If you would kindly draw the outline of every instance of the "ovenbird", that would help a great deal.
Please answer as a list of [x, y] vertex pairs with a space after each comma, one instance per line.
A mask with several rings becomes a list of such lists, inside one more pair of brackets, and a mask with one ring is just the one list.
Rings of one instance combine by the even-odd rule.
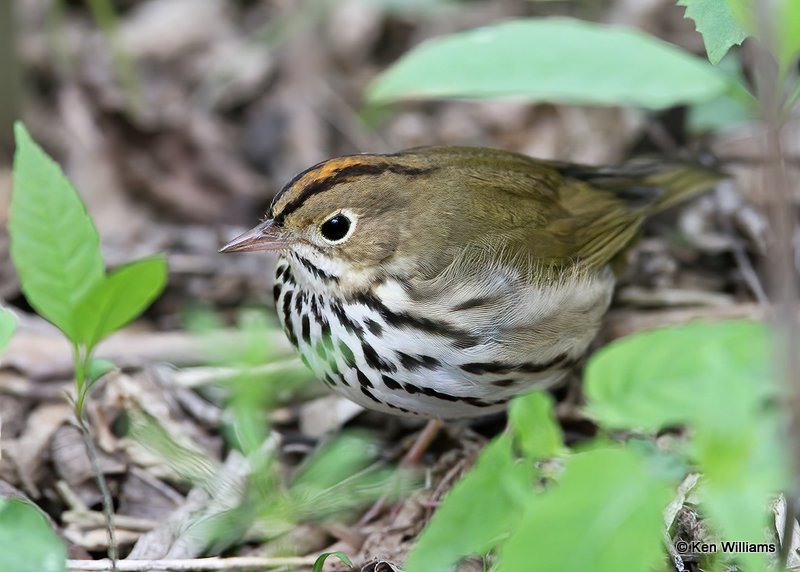
[[609, 306], [615, 281], [612, 263], [636, 237], [645, 217], [712, 186], [719, 175], [701, 167], [678, 163], [634, 162], [615, 167], [595, 167], [540, 160], [501, 150], [447, 146], [419, 148], [388, 155], [363, 154], [330, 159], [301, 172], [278, 193], [263, 223], [226, 244], [222, 252], [280, 250], [274, 288], [275, 305], [283, 328], [309, 368], [337, 392], [373, 410], [443, 419], [477, 416], [500, 410], [515, 394], [535, 388], [548, 388], [559, 382], [587, 350]]

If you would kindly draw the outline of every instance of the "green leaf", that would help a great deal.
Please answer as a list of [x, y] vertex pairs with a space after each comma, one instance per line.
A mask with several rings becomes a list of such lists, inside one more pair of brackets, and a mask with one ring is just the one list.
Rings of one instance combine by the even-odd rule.
[[553, 411], [553, 401], [551, 395], [541, 392], [533, 392], [513, 399], [509, 409], [509, 420], [513, 433], [526, 457], [532, 461], [555, 456], [564, 451], [563, 436], [560, 428], [555, 419]]
[[[585, 371], [588, 411], [607, 427], [641, 427], [653, 430], [676, 424], [690, 424], [693, 428], [693, 437], [689, 444], [690, 457], [704, 475], [700, 496], [703, 511], [721, 538], [763, 543], [768, 503], [777, 490], [787, 489], [789, 481], [777, 412], [769, 404], [775, 393], [770, 333], [764, 324], [749, 322], [722, 322], [718, 323], [698, 323], [639, 334], [614, 342], [593, 356]], [[764, 556], [756, 553], [745, 553], [735, 557], [748, 570], [764, 570]]]
[[511, 537], [499, 550], [500, 572], [586, 572], [616, 572], [620, 570], [655, 570], [662, 557], [662, 512], [672, 495], [670, 486], [650, 473], [646, 462], [631, 450], [612, 448], [580, 453], [569, 459], [559, 484], [532, 498], [527, 504], [524, 518]]
[[774, 389], [770, 382], [773, 378], [769, 365], [770, 339], [767, 327], [755, 322], [732, 321], [715, 323], [698, 322], [686, 326], [660, 329], [633, 335], [611, 343], [592, 356], [585, 371], [585, 387], [588, 413], [607, 428], [632, 428], [655, 430], [689, 421], [714, 428], [735, 430], [739, 420], [762, 407], [766, 398]]
[[[786, 452], [790, 447], [785, 438], [785, 429], [774, 404], [768, 406], [762, 398], [755, 400], [755, 406], [750, 408], [722, 404], [735, 422], [729, 425], [709, 424], [703, 419], [695, 419], [691, 423], [695, 428], [689, 451], [693, 461], [698, 465], [703, 476], [698, 492], [703, 513], [707, 516], [709, 524], [721, 539], [733, 539], [756, 543], [770, 541], [765, 532], [768, 527], [769, 504], [779, 491], [791, 489], [791, 481]], [[765, 554], [743, 553], [725, 559], [734, 559], [747, 571], [766, 570]]]
[[66, 548], [39, 510], [29, 503], [18, 499], [0, 500], [0, 571], [7, 572], [62, 572], [66, 570]]
[[690, 107], [688, 119], [689, 127], [693, 132], [714, 131], [721, 130], [740, 124], [757, 120], [760, 116], [758, 101], [747, 89], [745, 79], [742, 75], [738, 58], [730, 54], [717, 63], [717, 69], [728, 74], [731, 79], [731, 89], [720, 97], [712, 101], [696, 104]]
[[371, 465], [379, 449], [373, 438], [365, 434], [345, 433], [325, 445], [308, 458], [298, 469], [296, 477], [290, 486], [287, 497], [290, 502], [290, 518], [300, 519], [309, 518], [319, 518], [365, 505], [382, 497], [393, 499], [412, 488], [410, 476], [402, 471], [380, 470]]
[[445, 572], [461, 558], [473, 554], [481, 554], [491, 549], [515, 528], [521, 517], [524, 507], [532, 495], [532, 470], [529, 464], [516, 461], [512, 453], [513, 445], [509, 435], [502, 435], [487, 445], [478, 459], [474, 468], [453, 487], [433, 516], [431, 521], [421, 534], [406, 563], [405, 572]]
[[17, 147], [15, 159], [9, 224], [10, 252], [20, 280], [22, 290], [33, 308], [74, 340], [78, 325], [73, 316], [73, 310], [86, 293], [102, 280], [104, 269], [99, 247], [99, 237], [91, 219], [78, 195], [61, 170], [32, 139], [23, 125], [19, 122], [15, 128]]
[[753, 0], [728, 0], [720, 4], [726, 4], [744, 29], [754, 36], [772, 52], [778, 62], [782, 74], [790, 73], [800, 53], [800, 3], [796, 0], [775, 0], [766, 5], [758, 4]]
[[753, 5], [753, 0], [724, 0], [731, 12], [743, 27], [751, 33], [755, 31], [756, 27], [754, 6]]
[[17, 319], [10, 311], [0, 306], [0, 351], [3, 350], [10, 340], [17, 326]]
[[546, 19], [522, 19], [443, 37], [426, 42], [405, 55], [370, 86], [367, 98], [371, 103], [385, 103], [402, 99], [515, 97], [536, 101], [597, 105], [631, 105], [659, 109], [679, 104], [707, 101], [719, 96], [729, 88], [729, 78], [709, 64], [672, 45], [639, 31], [569, 19], [550, 18]]
[[688, 114], [688, 125], [690, 130], [695, 133], [720, 131], [741, 125], [758, 119], [758, 111], [755, 106], [749, 105], [736, 98], [726, 95], [713, 101], [701, 103], [690, 107]]
[[352, 568], [353, 566], [352, 562], [346, 554], [340, 551], [334, 551], [332, 552], [328, 552], [321, 554], [316, 560], [314, 564], [312, 572], [322, 572], [325, 562], [330, 556], [334, 556], [342, 562], [348, 566]]
[[87, 371], [87, 375], [91, 384], [93, 384], [102, 377], [118, 367], [111, 361], [106, 359], [91, 359], [88, 365]]
[[693, 20], [697, 31], [702, 35], [710, 63], [717, 64], [734, 45], [739, 45], [748, 35], [730, 4], [724, 0], [679, 0], [678, 5], [686, 7], [685, 17]]
[[[715, 431], [702, 427], [697, 430], [692, 444], [695, 461], [700, 465], [703, 478], [698, 492], [703, 512], [708, 518], [709, 523], [721, 539], [733, 539], [756, 543], [769, 541], [765, 533], [768, 528], [769, 504], [778, 491], [789, 489], [791, 481], [786, 461], [787, 446], [779, 438], [781, 430], [774, 411], [753, 412], [750, 418], [738, 418], [739, 428], [735, 431]], [[756, 553], [744, 553], [735, 556], [745, 570], [766, 570], [765, 555]]]
[[116, 269], [84, 295], [75, 309], [76, 333], [76, 340], [91, 347], [108, 335], [126, 324], [141, 314], [155, 299], [161, 292], [166, 284], [167, 276], [166, 258], [162, 256], [155, 256], [127, 264]]
[[796, 0], [783, 0], [778, 7], [776, 11], [777, 15], [777, 24], [779, 40], [778, 51], [778, 59], [783, 70], [788, 70], [795, 64], [800, 52], [800, 1]]

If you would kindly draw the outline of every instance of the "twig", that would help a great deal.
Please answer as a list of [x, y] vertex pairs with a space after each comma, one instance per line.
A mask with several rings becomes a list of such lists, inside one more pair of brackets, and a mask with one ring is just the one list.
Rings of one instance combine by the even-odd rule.
[[[196, 572], [225, 570], [234, 571], [259, 570], [273, 568], [297, 566], [312, 566], [317, 558], [311, 556], [305, 557], [241, 557], [162, 560], [124, 560], [116, 562], [116, 569], [120, 572]], [[97, 561], [83, 560], [67, 560], [67, 568], [68, 572], [102, 572], [114, 570], [111, 560], [106, 559]]]
[[645, 126], [645, 130], [650, 139], [658, 148], [661, 153], [668, 157], [674, 157], [678, 155], [679, 147], [673, 136], [669, 132], [663, 123], [657, 117], [652, 120], [647, 122]]
[[731, 215], [723, 206], [724, 200], [722, 187], [718, 186], [715, 190], [715, 200], [720, 214], [719, 221], [723, 231], [730, 237], [732, 246], [732, 252], [743, 279], [756, 299], [761, 304], [767, 304], [769, 300], [765, 290], [746, 252], [741, 240], [737, 236], [732, 224]]
[[[105, 527], [107, 523], [105, 513], [96, 511], [86, 510], [70, 510], [62, 513], [62, 521], [69, 524], [75, 524], [83, 528]], [[124, 515], [115, 515], [114, 522], [116, 527], [136, 532], [146, 532], [151, 530], [157, 526], [158, 522], [150, 519], [133, 517]]]
[[69, 484], [62, 480], [58, 480], [55, 485], [56, 490], [67, 505], [70, 511], [81, 512], [89, 512], [89, 509], [79, 496], [70, 488]]

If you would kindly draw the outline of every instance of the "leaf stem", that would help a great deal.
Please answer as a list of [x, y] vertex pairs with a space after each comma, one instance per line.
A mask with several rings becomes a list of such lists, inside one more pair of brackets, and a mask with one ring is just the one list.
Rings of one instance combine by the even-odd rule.
[[87, 365], [84, 351], [81, 345], [74, 343], [73, 350], [74, 367], [76, 390], [76, 397], [74, 403], [76, 417], [81, 420], [83, 413], [85, 398], [88, 392], [87, 387]]

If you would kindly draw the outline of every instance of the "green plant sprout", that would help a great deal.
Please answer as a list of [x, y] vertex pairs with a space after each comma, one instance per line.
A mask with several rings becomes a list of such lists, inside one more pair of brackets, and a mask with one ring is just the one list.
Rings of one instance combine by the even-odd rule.
[[338, 559], [343, 563], [353, 569], [353, 564], [349, 558], [346, 554], [340, 551], [335, 551], [333, 552], [327, 552], [320, 555], [315, 562], [313, 568], [312, 572], [323, 572], [324, 565], [327, 559], [332, 556]]
[[100, 341], [140, 315], [166, 286], [167, 274], [166, 258], [161, 255], [132, 262], [106, 274], [96, 228], [78, 195], [61, 170], [32, 139], [23, 125], [18, 122], [16, 129], [17, 152], [15, 157], [9, 228], [11, 254], [25, 297], [36, 312], [59, 328], [70, 341], [73, 348], [76, 386], [75, 408], [78, 416], [83, 417], [84, 404], [93, 380], [90, 375], [93, 352]]
[[18, 122], [15, 128], [17, 148], [15, 156], [9, 226], [10, 252], [25, 297], [36, 312], [60, 329], [72, 344], [75, 378], [74, 408], [103, 498], [110, 539], [109, 557], [116, 562], [116, 546], [113, 529], [113, 509], [109, 492], [97, 462], [97, 454], [85, 419], [85, 403], [97, 375], [108, 368], [93, 361], [94, 350], [103, 339], [141, 314], [164, 289], [167, 278], [166, 258], [160, 255], [132, 262], [106, 273], [97, 231], [78, 194], [58, 166], [33, 140], [24, 126]]

